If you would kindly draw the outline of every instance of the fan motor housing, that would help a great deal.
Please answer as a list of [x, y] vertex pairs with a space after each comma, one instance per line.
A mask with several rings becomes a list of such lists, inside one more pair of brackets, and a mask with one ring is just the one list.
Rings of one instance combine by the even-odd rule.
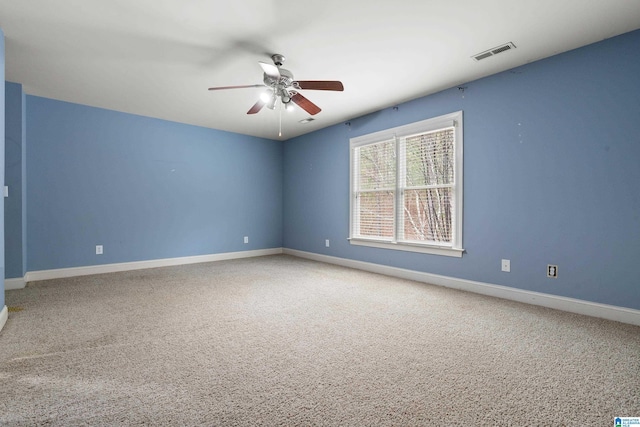
[[293, 75], [290, 71], [285, 69], [279, 68], [280, 78], [276, 79], [270, 76], [265, 73], [263, 80], [266, 85], [272, 87], [276, 86], [280, 86], [284, 88], [291, 86], [294, 79]]

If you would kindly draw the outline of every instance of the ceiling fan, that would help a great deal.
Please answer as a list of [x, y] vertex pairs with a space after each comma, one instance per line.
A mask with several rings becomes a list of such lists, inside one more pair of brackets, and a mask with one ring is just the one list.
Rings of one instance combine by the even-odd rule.
[[271, 56], [274, 64], [270, 64], [263, 62], [258, 62], [264, 72], [263, 80], [264, 84], [244, 85], [234, 86], [212, 87], [208, 90], [217, 90], [262, 87], [268, 88], [261, 96], [259, 100], [248, 110], [247, 114], [256, 114], [265, 106], [270, 109], [274, 110], [278, 99], [280, 99], [282, 106], [288, 109], [293, 108], [292, 102], [311, 115], [315, 115], [322, 110], [315, 104], [299, 93], [298, 90], [313, 90], [344, 91], [343, 84], [339, 81], [305, 80], [294, 80], [293, 74], [288, 70], [281, 68], [285, 60], [284, 56], [280, 54], [275, 54]]

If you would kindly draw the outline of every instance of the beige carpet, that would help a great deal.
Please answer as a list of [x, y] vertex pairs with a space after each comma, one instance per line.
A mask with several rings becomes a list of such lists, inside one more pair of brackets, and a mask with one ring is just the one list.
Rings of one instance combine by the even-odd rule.
[[529, 425], [562, 426], [611, 426], [615, 416], [640, 416], [640, 327], [566, 313], [280, 255], [276, 256], [37, 282], [20, 291], [7, 291], [6, 300], [12, 312], [0, 336], [0, 425], [56, 425], [359, 426]]

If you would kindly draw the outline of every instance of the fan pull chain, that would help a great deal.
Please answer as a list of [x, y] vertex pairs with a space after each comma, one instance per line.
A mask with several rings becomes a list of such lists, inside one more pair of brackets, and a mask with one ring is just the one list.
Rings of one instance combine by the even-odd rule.
[[283, 136], [282, 135], [282, 115], [283, 103], [281, 103], [281, 107], [279, 111], [279, 137]]

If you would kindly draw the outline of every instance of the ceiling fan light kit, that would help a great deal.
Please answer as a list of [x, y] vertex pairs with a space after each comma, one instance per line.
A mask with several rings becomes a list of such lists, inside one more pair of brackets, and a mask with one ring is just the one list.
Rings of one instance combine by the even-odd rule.
[[298, 92], [300, 90], [309, 90], [344, 91], [343, 84], [339, 81], [308, 80], [302, 81], [296, 81], [291, 71], [281, 68], [286, 58], [280, 54], [275, 54], [271, 56], [273, 64], [266, 63], [260, 61], [259, 64], [263, 71], [263, 84], [231, 86], [215, 87], [208, 88], [211, 90], [218, 90], [261, 87], [265, 87], [268, 89], [261, 94], [258, 100], [247, 112], [247, 114], [255, 114], [262, 110], [265, 106], [269, 109], [274, 110], [279, 99], [284, 109], [291, 111], [293, 108], [292, 102], [311, 115], [315, 115], [322, 110], [315, 104]]

